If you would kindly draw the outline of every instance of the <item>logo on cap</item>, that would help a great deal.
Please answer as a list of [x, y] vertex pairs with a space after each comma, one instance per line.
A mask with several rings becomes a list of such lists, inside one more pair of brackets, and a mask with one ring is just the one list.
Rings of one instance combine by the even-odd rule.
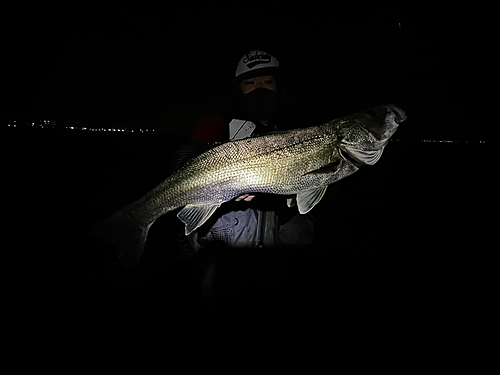
[[247, 52], [240, 60], [237, 66], [235, 77], [238, 77], [244, 74], [252, 72], [257, 72], [261, 69], [268, 68], [278, 68], [279, 64], [275, 57], [268, 53], [263, 51], [257, 50], [252, 50], [254, 51]]
[[249, 52], [243, 57], [242, 62], [246, 65], [248, 69], [251, 69], [257, 65], [262, 64], [269, 63], [271, 60], [271, 55], [265, 52], [261, 51], [253, 51]]

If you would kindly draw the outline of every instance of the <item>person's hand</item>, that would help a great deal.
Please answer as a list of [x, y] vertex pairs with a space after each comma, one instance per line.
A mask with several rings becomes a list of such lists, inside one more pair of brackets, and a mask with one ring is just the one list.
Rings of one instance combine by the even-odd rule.
[[235, 199], [235, 201], [239, 201], [243, 200], [248, 202], [252, 200], [255, 196], [255, 195], [248, 194], [244, 194]]

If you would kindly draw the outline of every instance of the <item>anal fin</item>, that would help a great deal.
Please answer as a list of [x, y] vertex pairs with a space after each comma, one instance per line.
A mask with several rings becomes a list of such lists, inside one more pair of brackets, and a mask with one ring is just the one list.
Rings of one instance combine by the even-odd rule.
[[301, 214], [305, 214], [311, 210], [323, 197], [326, 191], [328, 186], [323, 186], [318, 188], [302, 191], [297, 194], [297, 201], [298, 209]]
[[192, 205], [188, 204], [176, 215], [181, 221], [185, 223], [185, 234], [188, 235], [206, 222], [219, 206], [220, 205]]

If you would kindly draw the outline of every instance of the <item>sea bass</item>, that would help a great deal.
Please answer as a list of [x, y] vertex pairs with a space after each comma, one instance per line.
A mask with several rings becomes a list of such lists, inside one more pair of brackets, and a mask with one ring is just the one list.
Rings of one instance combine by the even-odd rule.
[[406, 119], [405, 112], [395, 105], [383, 105], [370, 108], [355, 114], [335, 119], [321, 125], [281, 132], [272, 133], [222, 144], [207, 151], [189, 160], [179, 169], [139, 200], [123, 208], [104, 222], [100, 232], [105, 234], [106, 239], [115, 246], [118, 256], [124, 265], [133, 265], [137, 263], [144, 248], [149, 229], [157, 218], [171, 211], [181, 208], [177, 215], [180, 220], [185, 223], [185, 235], [189, 234], [205, 223], [221, 204], [248, 193], [268, 193], [288, 196], [288, 205], [296, 204], [301, 215], [307, 213], [320, 201], [329, 185], [354, 173], [363, 165], [373, 165], [379, 160], [385, 147], [401, 122]]

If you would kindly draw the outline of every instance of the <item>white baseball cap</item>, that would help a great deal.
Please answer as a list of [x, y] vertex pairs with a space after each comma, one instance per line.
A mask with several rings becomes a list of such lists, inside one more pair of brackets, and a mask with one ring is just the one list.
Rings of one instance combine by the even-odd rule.
[[277, 72], [279, 67], [279, 63], [277, 59], [269, 53], [259, 50], [252, 50], [254, 51], [247, 52], [240, 60], [237, 66], [235, 77], [238, 81], [251, 77], [259, 76], [264, 75], [275, 75]]

